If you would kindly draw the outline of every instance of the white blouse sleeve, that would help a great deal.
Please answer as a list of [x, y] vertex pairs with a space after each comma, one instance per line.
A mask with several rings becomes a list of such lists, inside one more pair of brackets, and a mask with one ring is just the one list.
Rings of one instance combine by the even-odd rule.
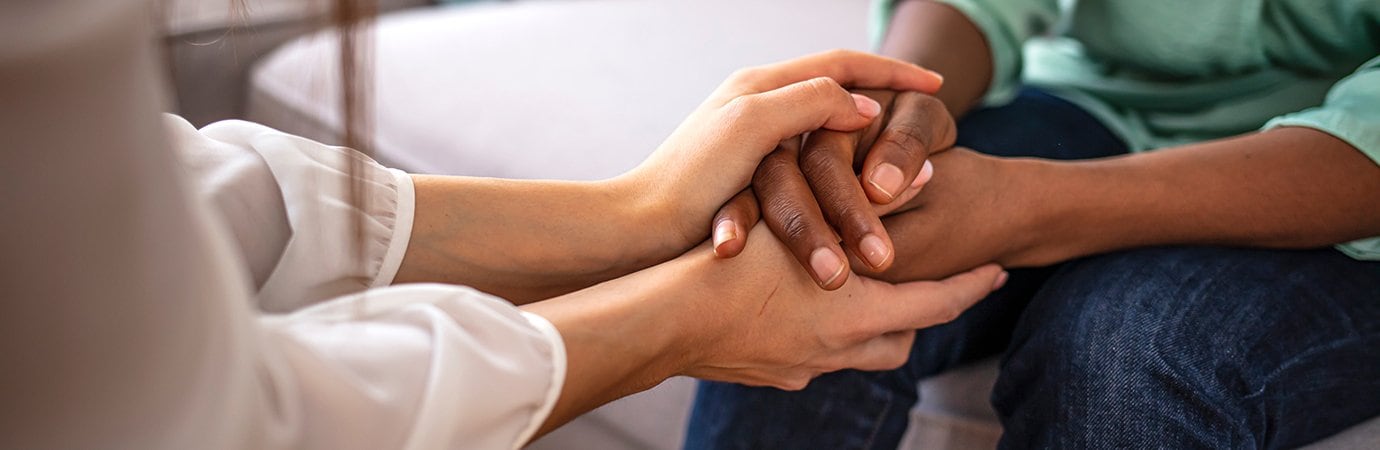
[[[0, 354], [7, 358], [0, 385], [0, 448], [276, 449], [513, 448], [525, 443], [548, 415], [563, 385], [565, 358], [561, 338], [549, 323], [499, 299], [465, 288], [432, 284], [361, 290], [388, 281], [406, 244], [409, 178], [376, 166], [368, 171], [371, 201], [363, 210], [336, 204], [341, 162], [353, 154], [246, 124], [222, 124], [200, 133], [175, 122], [171, 134], [157, 112], [163, 104], [147, 5], [137, 1], [52, 0], [0, 3], [0, 75], [7, 97], [0, 105], [0, 132], [8, 146], [0, 155], [0, 214], [6, 218], [0, 242], [6, 269], [1, 272]], [[352, 214], [366, 214], [374, 247], [364, 252], [370, 265], [336, 264], [345, 252], [330, 241]], [[255, 306], [263, 293], [278, 310], [311, 305], [284, 315], [266, 315]], [[348, 297], [317, 301], [332, 292], [354, 292]]]
[[[255, 280], [259, 308], [271, 312], [286, 312], [332, 298], [390, 284], [402, 261], [410, 235], [414, 204], [411, 177], [401, 171], [382, 167], [368, 157], [347, 148], [328, 146], [253, 123], [234, 120], [211, 124], [199, 131], [181, 118], [169, 115], [164, 120], [194, 187], [231, 231], [233, 241]], [[350, 163], [356, 163], [354, 180], [359, 198], [351, 198]]]
[[[522, 313], [509, 303], [471, 289], [432, 285], [371, 290], [390, 283], [400, 264], [410, 236], [414, 203], [411, 176], [382, 166], [353, 150], [325, 145], [248, 122], [226, 120], [198, 130], [177, 116], [164, 116], [169, 135], [196, 191], [235, 238], [231, 240], [256, 280], [258, 305], [263, 310], [294, 313], [262, 320], [271, 340], [288, 343], [285, 365], [267, 373], [274, 385], [294, 385], [309, 403], [341, 405], [288, 418], [295, 428], [323, 431], [301, 435], [321, 440], [321, 448], [343, 448], [388, 427], [359, 427], [364, 436], [341, 431], [332, 425], [367, 418], [366, 423], [394, 422], [396, 428], [424, 431], [408, 438], [423, 448], [445, 448], [462, 441], [467, 448], [504, 448], [530, 438], [550, 410], [564, 378], [561, 341], [553, 326], [538, 316]], [[294, 382], [300, 373], [335, 374], [310, 385]], [[356, 163], [359, 199], [350, 199], [350, 163]], [[512, 416], [482, 420], [478, 413], [506, 411]], [[402, 441], [383, 441], [377, 446], [402, 447]], [[451, 414], [459, 406], [469, 417]], [[342, 294], [355, 294], [348, 298], [327, 301]], [[362, 249], [350, 245], [359, 237]], [[352, 227], [363, 226], [357, 237]], [[526, 397], [526, 405], [512, 401]], [[517, 396], [514, 389], [529, 389]]]

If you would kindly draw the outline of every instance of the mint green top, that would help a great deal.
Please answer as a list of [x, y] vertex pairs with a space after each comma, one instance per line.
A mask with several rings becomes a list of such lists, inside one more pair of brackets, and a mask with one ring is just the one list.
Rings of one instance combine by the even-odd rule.
[[[1137, 152], [1225, 137], [1280, 126], [1300, 126], [1318, 129], [1342, 139], [1380, 164], [1380, 28], [1380, 0], [939, 0], [962, 11], [981, 29], [992, 51], [994, 77], [982, 103], [989, 106], [1010, 102], [1020, 85], [1035, 86], [1073, 102], [1097, 117]], [[1380, 260], [1380, 236], [1337, 246], [1340, 250], [1357, 259]], [[874, 1], [873, 41], [878, 43], [888, 25], [895, 0]]]

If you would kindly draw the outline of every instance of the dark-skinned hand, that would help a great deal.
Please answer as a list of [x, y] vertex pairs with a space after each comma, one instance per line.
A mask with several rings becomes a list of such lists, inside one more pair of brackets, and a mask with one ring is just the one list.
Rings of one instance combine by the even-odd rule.
[[901, 207], [917, 194], [935, 172], [930, 157], [952, 147], [957, 132], [952, 118], [939, 99], [920, 92], [856, 91], [880, 102], [883, 111], [869, 127], [854, 132], [814, 131], [803, 139], [786, 140], [758, 166], [751, 187], [730, 200], [716, 215], [712, 224], [715, 253], [722, 257], [733, 257], [744, 247], [747, 231], [760, 216], [822, 287], [831, 290], [844, 285], [850, 273], [886, 273], [899, 253], [880, 217]]

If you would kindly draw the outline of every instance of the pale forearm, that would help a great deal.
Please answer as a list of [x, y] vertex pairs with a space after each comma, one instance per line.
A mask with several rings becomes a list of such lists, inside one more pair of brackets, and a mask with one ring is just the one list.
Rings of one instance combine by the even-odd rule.
[[956, 118], [973, 108], [985, 93], [993, 75], [993, 65], [991, 53], [981, 32], [964, 14], [951, 6], [926, 0], [899, 1], [880, 52], [884, 55], [915, 63], [942, 74], [945, 78], [944, 85], [936, 95]]
[[662, 217], [641, 197], [632, 195], [615, 181], [585, 182], [512, 180], [416, 175], [414, 179], [416, 198], [415, 218], [411, 240], [395, 282], [439, 282], [468, 285], [522, 304], [570, 292], [647, 267], [681, 253], [690, 243], [668, 233], [657, 222]]
[[1031, 194], [1042, 199], [1039, 241], [1024, 257], [1023, 265], [1049, 263], [1119, 249], [1158, 245], [1222, 245], [1277, 248], [1307, 248], [1320, 247], [1380, 234], [1380, 167], [1343, 141], [1319, 131], [1305, 128], [1281, 128], [1263, 133], [1104, 160], [1067, 163], [1037, 163], [1041, 188]]
[[694, 291], [675, 287], [677, 277], [666, 275], [678, 269], [674, 262], [650, 268], [634, 277], [626, 277], [550, 300], [524, 305], [523, 309], [545, 317], [560, 331], [566, 347], [567, 363], [566, 376], [561, 394], [551, 414], [538, 432], [540, 436], [599, 406], [622, 397], [648, 389], [684, 370], [689, 360], [685, 343], [689, 341], [683, 327], [695, 324], [684, 321], [687, 312], [680, 309], [688, 303], [682, 295]]

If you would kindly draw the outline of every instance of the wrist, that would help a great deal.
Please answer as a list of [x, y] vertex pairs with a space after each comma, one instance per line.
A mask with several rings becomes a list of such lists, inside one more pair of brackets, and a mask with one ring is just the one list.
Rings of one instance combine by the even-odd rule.
[[612, 209], [608, 214], [619, 219], [621, 226], [617, 233], [622, 243], [620, 254], [624, 261], [638, 261], [638, 269], [669, 260], [707, 239], [710, 218], [706, 216], [703, 220], [695, 220], [697, 211], [689, 203], [683, 187], [675, 185], [670, 181], [659, 181], [640, 167], [620, 176], [596, 183]]
[[1125, 247], [1128, 237], [1120, 235], [1127, 221], [1136, 221], [1133, 202], [1138, 194], [1133, 191], [1119, 190], [1115, 187], [1136, 183], [1129, 180], [1115, 180], [1119, 175], [1107, 174], [1102, 163], [1081, 161], [1061, 161], [1038, 159], [1019, 159], [1021, 170], [1011, 175], [1021, 188], [1023, 204], [1031, 205], [1024, 226], [1027, 232], [1019, 233], [1021, 248], [1014, 254], [1012, 263], [1018, 267], [1044, 266]]
[[1035, 267], [1053, 264], [1085, 255], [1086, 238], [1095, 233], [1083, 219], [1087, 217], [1085, 199], [1080, 190], [1079, 169], [1065, 162], [1031, 158], [1005, 159], [997, 176], [1009, 183], [1005, 190], [1016, 195], [1013, 205], [1021, 205], [1022, 210], [1017, 213], [1010, 236], [1012, 244], [1007, 253], [998, 262], [1008, 267]]
[[689, 360], [681, 351], [688, 324], [678, 316], [675, 297], [689, 291], [678, 285], [679, 279], [661, 265], [644, 271], [551, 299], [522, 306], [524, 310], [542, 316], [557, 328], [565, 345], [565, 378], [560, 397], [543, 427], [548, 431], [600, 405], [653, 387], [670, 377], [684, 372]]
[[713, 357], [714, 350], [720, 347], [723, 336], [734, 328], [726, 318], [731, 317], [732, 304], [724, 300], [736, 283], [725, 283], [730, 278], [726, 273], [742, 273], [743, 267], [733, 268], [744, 261], [732, 260], [721, 260], [715, 256], [710, 246], [704, 245], [692, 249], [681, 256], [658, 267], [666, 272], [662, 275], [673, 281], [665, 284], [673, 288], [661, 296], [657, 307], [664, 311], [666, 320], [661, 331], [670, 338], [668, 343], [666, 365], [674, 370], [673, 375], [685, 375]]

